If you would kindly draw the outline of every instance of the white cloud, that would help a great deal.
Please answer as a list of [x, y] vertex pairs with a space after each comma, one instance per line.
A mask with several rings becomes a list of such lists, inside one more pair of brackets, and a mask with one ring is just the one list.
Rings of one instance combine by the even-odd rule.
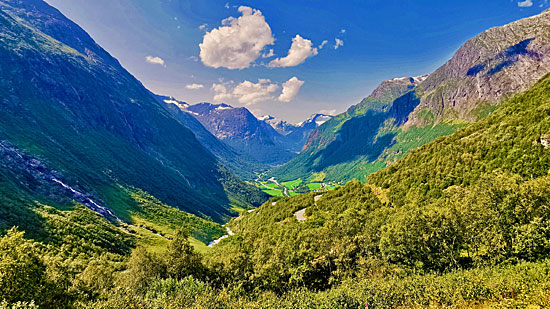
[[264, 47], [268, 45], [273, 45], [275, 39], [272, 34], [271, 29], [260, 11], [244, 6], [237, 8], [243, 15], [237, 18], [230, 17], [222, 21], [223, 26], [212, 30], [204, 35], [203, 42], [199, 44], [200, 50], [200, 57], [202, 61], [206, 66], [216, 68], [241, 69], [248, 68], [252, 62], [259, 58]]
[[343, 40], [342, 40], [338, 38], [337, 39], [336, 37], [335, 42], [334, 48], [335, 50], [342, 46], [344, 46], [344, 44]]
[[274, 50], [272, 49], [270, 49], [268, 53], [264, 54], [262, 54], [262, 58], [269, 58], [274, 56]]
[[228, 90], [225, 84], [213, 84], [212, 88], [211, 88], [215, 93], [215, 95], [213, 99], [215, 103], [221, 103], [226, 102], [232, 99], [233, 97], [231, 93]]
[[204, 85], [200, 84], [188, 84], [190, 85], [186, 85], [186, 88], [190, 90], [196, 90], [204, 88]]
[[278, 58], [270, 62], [268, 66], [271, 67], [291, 67], [296, 66], [304, 62], [308, 58], [314, 56], [318, 54], [317, 48], [312, 48], [312, 43], [310, 40], [302, 38], [300, 35], [296, 35], [287, 56], [283, 58]]
[[278, 99], [279, 101], [284, 102], [289, 102], [293, 100], [299, 92], [300, 89], [304, 83], [304, 81], [300, 81], [297, 77], [293, 77], [283, 84], [283, 89], [281, 94]]
[[165, 62], [162, 58], [158, 57], [148, 56], [146, 58], [146, 62], [152, 64], [156, 64], [164, 66], [166, 66], [165, 63]]
[[532, 0], [524, 0], [526, 1], [522, 1], [518, 2], [518, 6], [521, 7], [529, 7], [533, 6], [533, 4]]
[[250, 105], [254, 104], [271, 99], [272, 99], [272, 93], [278, 90], [279, 86], [276, 84], [271, 83], [270, 79], [259, 79], [258, 83], [253, 83], [249, 81], [245, 81], [241, 84], [237, 85], [233, 91], [233, 96], [238, 99], [239, 102], [246, 105]]
[[346, 29], [341, 29], [340, 33], [343, 34], [347, 33], [346, 32]]
[[328, 45], [328, 40], [324, 40], [318, 47], [318, 49], [322, 49], [327, 43]]
[[206, 30], [206, 29], [208, 25], [209, 24], [203, 24], [199, 26], [199, 28], [201, 31]]
[[228, 103], [232, 101], [237, 101], [244, 105], [250, 106], [261, 102], [272, 101], [289, 102], [293, 100], [299, 92], [304, 82], [299, 80], [297, 77], [293, 77], [282, 85], [282, 91], [278, 95], [276, 93], [281, 87], [278, 83], [275, 83], [268, 79], [259, 79], [257, 83], [245, 81], [233, 87], [234, 81], [215, 83], [212, 85], [211, 90], [214, 91], [214, 96], [213, 101], [216, 103]]

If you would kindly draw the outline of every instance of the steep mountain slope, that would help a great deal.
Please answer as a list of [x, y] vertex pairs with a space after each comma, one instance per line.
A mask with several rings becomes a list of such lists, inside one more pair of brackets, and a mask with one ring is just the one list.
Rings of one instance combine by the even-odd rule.
[[218, 105], [207, 103], [201, 103], [185, 108], [194, 116], [216, 137], [239, 151], [249, 155], [261, 163], [270, 164], [279, 164], [289, 161], [294, 155], [292, 152], [286, 149], [282, 136], [268, 124], [258, 119], [244, 107], [239, 108], [235, 108], [225, 104]]
[[192, 131], [200, 143], [208, 150], [215, 155], [217, 159], [237, 175], [246, 180], [254, 180], [257, 174], [267, 169], [267, 166], [258, 162], [248, 155], [238, 151], [232, 147], [223, 142], [218, 139], [203, 126], [193, 115], [186, 111], [188, 104], [169, 97], [159, 96], [155, 96], [184, 126]]
[[338, 166], [340, 164], [359, 160], [370, 162], [376, 160], [385, 150], [394, 144], [395, 129], [407, 121], [408, 114], [418, 105], [420, 99], [414, 90], [425, 77], [417, 78], [399, 78], [384, 82], [367, 98], [360, 103], [349, 108], [347, 112], [336, 116], [319, 127], [310, 134], [302, 152], [295, 158], [288, 163], [273, 172], [276, 177], [285, 180], [308, 177], [313, 173], [325, 172], [328, 167], [337, 166], [344, 171], [343, 176], [336, 173], [328, 174], [332, 181], [346, 179], [353, 171], [349, 167]]
[[[79, 187], [99, 201], [103, 201], [105, 207], [112, 208], [117, 216], [128, 219], [128, 212], [133, 206], [125, 203], [119, 186], [139, 188], [152, 194], [163, 201], [186, 211], [221, 221], [229, 215], [231, 204], [259, 203], [263, 198], [263, 194], [241, 182], [218, 163], [215, 157], [199, 144], [195, 136], [158, 103], [152, 95], [112, 57], [100, 47], [80, 28], [41, 0], [0, 0], [0, 67], [1, 77], [0, 140], [7, 141], [16, 152], [27, 153], [64, 177], [66, 187]], [[36, 201], [51, 199], [26, 187], [23, 180], [8, 180], [13, 184], [26, 190]], [[3, 175], [14, 174], [13, 170], [18, 166], [2, 165]], [[56, 181], [50, 178], [38, 180], [49, 185]]]
[[[505, 102], [491, 115], [448, 136], [440, 138], [409, 153], [403, 160], [370, 176], [367, 185], [354, 181], [335, 191], [308, 194], [269, 202], [229, 224], [236, 236], [221, 243], [214, 249], [254, 262], [242, 270], [259, 285], [265, 285], [277, 290], [304, 286], [327, 287], [344, 278], [350, 279], [350, 283], [357, 284], [357, 279], [393, 278], [431, 271], [438, 274], [472, 268], [510, 264], [526, 261], [543, 261], [550, 256], [550, 214], [548, 207], [550, 200], [550, 151], [548, 140], [550, 129], [550, 74], [531, 89]], [[460, 286], [474, 284], [469, 277], [460, 276]], [[372, 285], [371, 290], [376, 291], [382, 287]], [[385, 300], [388, 294], [380, 294]], [[404, 293], [411, 292], [406, 287]]]
[[468, 41], [460, 48], [450, 61], [428, 76], [422, 84], [422, 101], [411, 116], [408, 125], [431, 123], [432, 119], [436, 122], [451, 118], [458, 119], [475, 120], [479, 113], [479, 109], [490, 103], [497, 104], [503, 99], [530, 88], [537, 81], [550, 71], [550, 9], [538, 15], [517, 21], [507, 25], [490, 29]]
[[355, 178], [365, 181], [368, 175], [396, 161], [409, 151], [440, 136], [450, 134], [467, 122], [484, 117], [494, 109], [503, 99], [528, 88], [550, 71], [550, 10], [533, 17], [521, 20], [505, 26], [491, 29], [470, 40], [461, 47], [450, 61], [430, 75], [414, 78], [404, 78], [383, 82], [367, 99], [323, 125], [312, 133], [301, 154], [281, 168], [274, 171], [273, 175], [284, 180], [308, 177], [313, 173], [320, 173], [332, 180], [345, 181]]

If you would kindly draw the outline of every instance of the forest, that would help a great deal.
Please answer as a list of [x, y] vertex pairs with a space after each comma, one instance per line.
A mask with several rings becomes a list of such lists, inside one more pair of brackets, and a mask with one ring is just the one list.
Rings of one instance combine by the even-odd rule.
[[[198, 250], [189, 242], [190, 236], [205, 240], [221, 235], [222, 231], [212, 226], [208, 235], [197, 234], [197, 230], [208, 223], [185, 216], [171, 223], [163, 247], [143, 245], [130, 227], [115, 225], [79, 204], [63, 210], [34, 202], [30, 210], [41, 225], [40, 232], [26, 234], [16, 227], [6, 228], [0, 243], [0, 308], [18, 307], [79, 308], [181, 308], [192, 307], [215, 308], [337, 308], [454, 307], [488, 306], [506, 308], [550, 306], [550, 152], [540, 141], [550, 130], [550, 76], [546, 76], [531, 89], [508, 100], [487, 117], [415, 150], [396, 163], [368, 177], [367, 183], [353, 181], [338, 189], [273, 199], [256, 209], [231, 220], [227, 226], [236, 233], [212, 248]], [[166, 207], [144, 192], [129, 191], [146, 213], [167, 213]], [[304, 220], [297, 220], [296, 212], [304, 210]], [[9, 194], [5, 197], [2, 203], [9, 203]]]

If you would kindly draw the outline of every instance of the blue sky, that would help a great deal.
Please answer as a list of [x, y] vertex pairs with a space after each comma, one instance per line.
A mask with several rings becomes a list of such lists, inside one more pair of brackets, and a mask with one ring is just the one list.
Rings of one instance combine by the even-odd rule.
[[257, 116], [268, 114], [293, 122], [299, 122], [316, 112], [335, 113], [342, 112], [368, 95], [383, 80], [405, 76], [415, 76], [430, 73], [449, 59], [464, 42], [491, 27], [500, 26], [519, 19], [537, 14], [550, 6], [549, 0], [478, 0], [448, 1], [410, 0], [358, 0], [340, 1], [306, 0], [283, 1], [279, 0], [241, 1], [189, 0], [46, 0], [90, 33], [95, 40], [114, 56], [149, 89], [159, 94], [170, 95], [190, 103], [223, 101], [235, 106], [246, 106]]

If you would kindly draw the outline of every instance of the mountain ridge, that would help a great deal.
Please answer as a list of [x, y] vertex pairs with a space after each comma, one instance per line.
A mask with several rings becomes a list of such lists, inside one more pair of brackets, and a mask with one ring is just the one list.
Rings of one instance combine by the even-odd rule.
[[[112, 57], [97, 45], [90, 36], [56, 10], [41, 1], [22, 1], [0, 1], [0, 26], [4, 34], [0, 48], [2, 58], [0, 65], [4, 82], [0, 84], [3, 93], [1, 119], [0, 139], [8, 141], [17, 148], [35, 155], [71, 181], [93, 192], [122, 218], [129, 219], [124, 208], [117, 194], [119, 185], [137, 187], [180, 209], [221, 222], [231, 214], [231, 204], [246, 205], [248, 197], [261, 198], [254, 203], [259, 203], [264, 195], [256, 189], [247, 186], [229, 173], [196, 139], [192, 132], [179, 123], [168, 111], [157, 102], [145, 88]], [[225, 188], [236, 189], [231, 192]]]
[[[396, 161], [409, 151], [440, 136], [449, 134], [466, 123], [486, 116], [505, 98], [527, 89], [550, 71], [550, 10], [500, 27], [494, 27], [467, 41], [448, 62], [430, 74], [413, 78], [397, 78], [382, 82], [371, 95], [358, 104], [351, 107], [345, 113], [338, 115], [311, 133], [302, 153], [278, 169], [274, 170], [270, 175], [283, 180], [307, 178], [316, 173], [325, 173], [330, 180], [346, 182], [354, 178], [364, 181], [368, 175]], [[390, 114], [381, 118], [380, 113], [387, 113], [392, 107], [397, 111], [403, 103], [405, 107], [393, 122], [389, 122]], [[366, 138], [360, 139], [350, 131], [360, 131]], [[411, 100], [415, 96], [413, 110], [409, 111]]]

